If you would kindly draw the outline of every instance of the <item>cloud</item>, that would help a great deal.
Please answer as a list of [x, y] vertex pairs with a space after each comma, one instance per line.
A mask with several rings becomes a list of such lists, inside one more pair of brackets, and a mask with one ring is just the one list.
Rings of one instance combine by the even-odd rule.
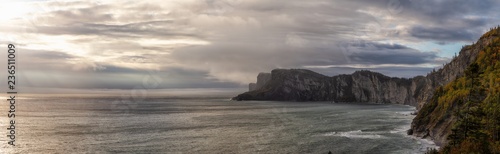
[[318, 68], [307, 68], [314, 71], [330, 76], [338, 75], [343, 74], [350, 74], [354, 71], [365, 70], [369, 70], [381, 73], [387, 76], [391, 77], [396, 76], [400, 77], [409, 78], [415, 77], [415, 74], [420, 74], [425, 75], [430, 72], [428, 67], [416, 66], [403, 66], [405, 67], [397, 66], [391, 66], [373, 67], [363, 66], [359, 67], [347, 66], [330, 66], [332, 67]]
[[413, 47], [431, 42], [444, 45], [435, 51], [445, 50], [447, 43], [466, 43], [474, 41], [484, 32], [500, 22], [497, 12], [500, 2], [493, 0], [477, 1], [427, 0], [354, 0], [350, 1], [334, 0], [317, 0], [311, 1], [289, 0], [222, 0], [148, 1], [105, 1], [91, 2], [77, 1], [42, 1], [29, 3], [33, 9], [28, 17], [11, 18], [10, 25], [0, 25], [0, 31], [7, 37], [1, 38], [1, 42], [14, 41], [24, 50], [22, 53], [25, 78], [30, 86], [62, 88], [132, 88], [141, 84], [143, 77], [154, 71], [162, 80], [162, 85], [155, 88], [200, 88], [217, 87], [232, 88], [245, 86], [249, 82], [255, 82], [255, 75], [260, 72], [268, 72], [275, 68], [309, 68], [329, 75], [347, 73], [362, 69], [379, 71], [388, 75], [408, 77], [425, 74], [449, 59], [434, 51], [422, 51]]
[[425, 39], [429, 39], [437, 41], [472, 41], [474, 37], [474, 33], [469, 32], [466, 30], [457, 30], [438, 27], [436, 28], [417, 27], [413, 27], [410, 31], [410, 33], [413, 37]]
[[397, 44], [385, 44], [365, 42], [365, 43], [350, 47], [351, 52], [348, 56], [352, 62], [359, 64], [432, 64], [436, 62], [437, 58], [439, 58], [435, 52], [421, 52], [417, 50], [401, 45]]

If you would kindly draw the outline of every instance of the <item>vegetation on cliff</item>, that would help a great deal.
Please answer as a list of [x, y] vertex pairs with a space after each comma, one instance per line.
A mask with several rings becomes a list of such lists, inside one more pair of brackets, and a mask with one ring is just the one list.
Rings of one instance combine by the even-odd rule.
[[[413, 129], [418, 129], [427, 133], [424, 137], [430, 136], [438, 139], [440, 134], [447, 138], [439, 152], [440, 153], [500, 153], [500, 36], [500, 28], [498, 27], [486, 33], [480, 39], [488, 41], [484, 42], [478, 42], [472, 46], [481, 46], [478, 56], [474, 62], [466, 68], [464, 75], [445, 85], [437, 88], [430, 102], [424, 105], [415, 118], [413, 124]], [[467, 46], [463, 48], [470, 48], [471, 46]]]

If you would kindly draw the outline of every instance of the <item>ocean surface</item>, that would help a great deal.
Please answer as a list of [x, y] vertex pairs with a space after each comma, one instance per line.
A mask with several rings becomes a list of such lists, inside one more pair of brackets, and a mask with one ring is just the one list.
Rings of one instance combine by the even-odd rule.
[[0, 153], [169, 153], [329, 153], [382, 153], [424, 153], [428, 146], [432, 146], [432, 142], [405, 135], [410, 125], [415, 107], [397, 105], [315, 102], [260, 102], [254, 101], [238, 102], [223, 98], [151, 98], [136, 100], [118, 97], [25, 97], [19, 96], [16, 105], [16, 147], [8, 145], [7, 130], [8, 124], [7, 112], [9, 107], [7, 103], [0, 105], [1, 118]]

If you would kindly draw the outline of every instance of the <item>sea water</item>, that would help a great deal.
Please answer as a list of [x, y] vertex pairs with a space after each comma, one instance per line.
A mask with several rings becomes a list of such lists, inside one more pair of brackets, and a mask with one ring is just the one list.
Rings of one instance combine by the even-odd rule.
[[[431, 143], [406, 135], [413, 117], [410, 113], [414, 112], [415, 108], [401, 105], [346, 103], [311, 102], [232, 101], [226, 98], [149, 98], [138, 100], [129, 100], [119, 97], [21, 97], [17, 100], [16, 113], [16, 146], [7, 145], [9, 140], [7, 136], [8, 116], [0, 116], [1, 129], [0, 134], [0, 153], [326, 153], [384, 153], [424, 153]], [[7, 114], [8, 106], [0, 104], [0, 111]]]

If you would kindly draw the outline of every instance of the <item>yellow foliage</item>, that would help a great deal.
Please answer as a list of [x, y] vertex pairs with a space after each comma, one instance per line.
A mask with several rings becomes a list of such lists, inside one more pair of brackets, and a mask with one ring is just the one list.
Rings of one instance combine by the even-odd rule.
[[[494, 37], [493, 42], [486, 46], [478, 54], [477, 58], [474, 62], [478, 67], [479, 76], [470, 78], [465, 75], [441, 87], [440, 91], [435, 93], [436, 98], [423, 107], [421, 112], [427, 112], [429, 117], [428, 125], [434, 125], [447, 116], [444, 115], [450, 115], [449, 111], [464, 110], [469, 106], [465, 106], [468, 99], [479, 90], [482, 96], [478, 96], [479, 102], [474, 103], [474, 107], [483, 114], [477, 115], [468, 115], [478, 118], [481, 126], [479, 132], [486, 134], [486, 137], [471, 136], [461, 139], [458, 145], [452, 146], [448, 144], [446, 152], [453, 153], [483, 153], [480, 151], [488, 151], [492, 153], [500, 153], [500, 139], [498, 132], [500, 132], [500, 45], [500, 28], [495, 28], [483, 35], [482, 38], [487, 37]], [[473, 47], [471, 46], [464, 46], [465, 49]], [[475, 89], [471, 87], [476, 84]]]

